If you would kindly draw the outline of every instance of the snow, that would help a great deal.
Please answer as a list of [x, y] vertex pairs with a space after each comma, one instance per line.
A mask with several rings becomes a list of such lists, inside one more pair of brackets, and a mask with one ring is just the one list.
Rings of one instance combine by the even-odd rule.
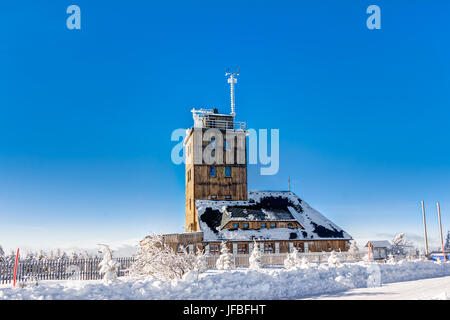
[[322, 300], [365, 300], [369, 299], [374, 300], [400, 300], [450, 300], [450, 276], [444, 277], [392, 283], [380, 286], [381, 287], [351, 289], [345, 292], [341, 292], [336, 294], [330, 294], [322, 295], [307, 299]]
[[[9, 285], [0, 285], [0, 299], [206, 299], [296, 299], [305, 298], [328, 294], [349, 293], [358, 288], [363, 288], [361, 292], [376, 291], [380, 285], [403, 281], [409, 281], [428, 278], [443, 277], [434, 280], [442, 285], [425, 294], [420, 285], [410, 285], [404, 283], [405, 291], [416, 291], [419, 299], [422, 292], [426, 298], [440, 299], [446, 297], [449, 289], [450, 263], [437, 263], [429, 261], [402, 261], [398, 263], [386, 264], [345, 263], [335, 266], [310, 264], [306, 267], [287, 270], [283, 268], [262, 268], [257, 270], [245, 269], [219, 270], [210, 270], [196, 277], [187, 273], [183, 279], [165, 280], [157, 280], [151, 277], [143, 278], [122, 277], [108, 283], [94, 280], [88, 281], [41, 281], [38, 286], [28, 286], [24, 288], [13, 288]], [[391, 286], [382, 286], [380, 290], [387, 290]]]

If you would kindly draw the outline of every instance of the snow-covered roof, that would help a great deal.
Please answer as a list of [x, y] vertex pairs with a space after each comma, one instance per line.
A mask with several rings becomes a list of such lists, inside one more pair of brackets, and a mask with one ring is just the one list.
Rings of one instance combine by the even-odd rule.
[[390, 242], [386, 240], [377, 240], [375, 241], [369, 240], [365, 247], [368, 247], [368, 244], [371, 243], [374, 248], [387, 248], [391, 246]]
[[[328, 240], [348, 240], [352, 238], [349, 234], [311, 207], [292, 192], [286, 191], [249, 191], [247, 201], [229, 201], [195, 200], [199, 220], [200, 228], [203, 233], [204, 241], [220, 241], [224, 240], [231, 241], [274, 240]], [[297, 221], [304, 229], [277, 228], [267, 229], [229, 230], [223, 228], [227, 221]]]

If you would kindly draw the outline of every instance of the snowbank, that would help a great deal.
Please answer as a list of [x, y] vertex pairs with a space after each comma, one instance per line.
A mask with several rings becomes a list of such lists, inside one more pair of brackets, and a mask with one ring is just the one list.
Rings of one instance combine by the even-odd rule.
[[403, 261], [395, 264], [379, 264], [349, 263], [334, 267], [323, 265], [311, 265], [307, 268], [287, 270], [283, 269], [265, 268], [258, 270], [241, 269], [228, 271], [211, 270], [201, 275], [197, 281], [195, 277], [186, 277], [182, 280], [162, 281], [151, 279], [141, 279], [121, 278], [110, 283], [104, 283], [100, 281], [41, 281], [39, 286], [13, 289], [9, 287], [0, 287], [0, 299], [294, 299], [329, 293], [341, 292], [354, 288], [362, 288], [376, 286], [386, 283], [414, 280], [426, 278], [450, 276], [450, 263], [443, 264], [427, 261]]

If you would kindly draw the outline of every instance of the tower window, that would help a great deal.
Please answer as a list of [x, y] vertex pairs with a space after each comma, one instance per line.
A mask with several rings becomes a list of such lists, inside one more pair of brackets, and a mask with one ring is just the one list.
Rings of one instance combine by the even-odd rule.
[[243, 227], [244, 229], [248, 229], [249, 227], [249, 223], [243, 223]]
[[224, 167], [225, 171], [225, 177], [231, 177], [231, 167]]
[[270, 223], [270, 227], [272, 228], [276, 228], [276, 223]]
[[233, 223], [233, 228], [235, 228], [235, 229], [239, 228], [239, 223]]
[[260, 226], [260, 228], [266, 228], [266, 223], [261, 223]]
[[230, 200], [231, 200], [232, 196], [231, 198], [231, 195], [227, 195], [226, 194], [225, 199]]
[[216, 177], [216, 167], [210, 167], [209, 173], [210, 177]]
[[216, 195], [212, 195], [210, 196], [212, 200], [218, 199], [217, 198], [217, 196]]

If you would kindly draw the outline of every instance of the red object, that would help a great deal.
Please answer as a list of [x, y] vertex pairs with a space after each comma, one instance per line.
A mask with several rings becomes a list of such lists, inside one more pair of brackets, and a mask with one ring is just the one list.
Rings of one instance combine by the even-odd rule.
[[13, 283], [13, 287], [15, 287], [16, 279], [17, 269], [19, 254], [19, 249], [18, 247], [17, 252], [15, 263], [14, 274]]

